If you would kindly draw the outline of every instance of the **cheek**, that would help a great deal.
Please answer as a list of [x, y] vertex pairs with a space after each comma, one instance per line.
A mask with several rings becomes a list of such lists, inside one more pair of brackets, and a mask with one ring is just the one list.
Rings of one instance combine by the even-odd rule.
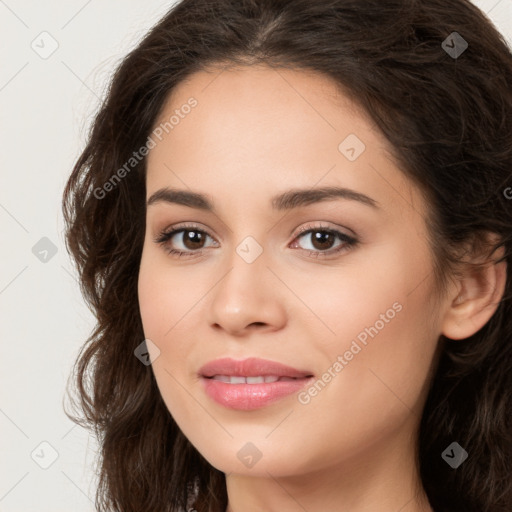
[[138, 293], [140, 312], [146, 337], [164, 340], [170, 336], [174, 325], [182, 319], [198, 299], [201, 288], [197, 273], [187, 272], [186, 268], [174, 267], [170, 265], [165, 252], [150, 248], [143, 251], [140, 265], [138, 283]]
[[438, 327], [433, 319], [433, 310], [429, 305], [431, 296], [434, 292], [432, 279], [428, 278], [432, 270], [428, 252], [419, 250], [417, 245], [414, 251], [405, 246], [398, 248], [385, 247], [376, 257], [362, 265], [356, 276], [347, 282], [347, 290], [331, 295], [338, 298], [337, 304], [338, 316], [332, 317], [337, 337], [336, 353], [332, 350], [330, 355], [346, 354], [347, 366], [346, 379], [357, 379], [362, 385], [354, 391], [362, 397], [363, 389], [370, 389], [381, 395], [387, 393], [390, 399], [399, 402], [402, 395], [404, 403], [414, 405], [425, 381], [437, 343]]
[[159, 349], [158, 357], [154, 359], [151, 367], [163, 400], [178, 425], [186, 429], [186, 421], [193, 413], [191, 400], [188, 394], [183, 392], [183, 387], [179, 384], [185, 381], [184, 376], [179, 372], [186, 367], [190, 337], [190, 327], [187, 323], [187, 311], [196, 300], [193, 296], [197, 295], [197, 288], [179, 281], [180, 275], [183, 282], [184, 272], [170, 271], [160, 255], [151, 251], [143, 252], [140, 266], [138, 284], [138, 292], [140, 312], [145, 338], [151, 340]]
[[159, 334], [163, 328], [167, 318], [166, 311], [173, 311], [172, 304], [167, 304], [167, 301], [173, 296], [167, 293], [163, 301], [161, 273], [156, 265], [143, 253], [139, 270], [138, 287], [138, 295], [140, 312], [145, 336], [150, 339], [156, 338], [160, 338]]
[[[177, 384], [189, 378], [191, 364], [195, 370], [195, 361], [190, 358], [191, 351], [196, 350], [198, 339], [195, 335], [200, 327], [196, 319], [205, 317], [201, 314], [203, 304], [201, 301], [208, 289], [208, 275], [212, 271], [193, 272], [191, 267], [171, 265], [165, 252], [160, 252], [151, 247], [143, 252], [139, 271], [138, 288], [139, 307], [145, 338], [150, 339], [159, 349], [158, 357], [151, 365], [163, 398], [174, 416], [180, 393], [184, 390]], [[175, 405], [170, 409], [170, 400]]]
[[[425, 297], [397, 293], [381, 297], [381, 303], [375, 296], [373, 303], [353, 317], [349, 314], [339, 315], [337, 323], [333, 324], [337, 332], [336, 341], [322, 347], [327, 362], [317, 380], [298, 397], [299, 404], [294, 409], [295, 427], [315, 432], [315, 440], [311, 440], [309, 467], [321, 467], [327, 460], [335, 463], [373, 449], [386, 439], [395, 435], [405, 423], [419, 420], [426, 395], [429, 371], [436, 344], [436, 337], [428, 321], [424, 306]], [[275, 443], [292, 452], [294, 443], [300, 442], [290, 430], [282, 429], [273, 433]], [[321, 439], [330, 439], [327, 446]], [[380, 319], [381, 312], [386, 320]]]
[[[299, 408], [300, 421], [308, 422], [313, 418], [321, 418], [320, 435], [328, 436], [347, 446], [360, 447], [363, 438], [376, 439], [391, 431], [411, 414], [420, 414], [428, 383], [429, 373], [439, 334], [432, 307], [427, 306], [434, 291], [432, 279], [428, 279], [430, 268], [428, 253], [411, 254], [405, 246], [402, 251], [383, 249], [379, 255], [351, 272], [347, 270], [337, 283], [323, 281], [324, 287], [309, 287], [309, 305], [333, 332], [323, 335], [321, 343], [313, 328], [309, 332], [313, 352], [321, 356], [320, 374], [314, 386], [307, 389], [300, 399], [304, 408]], [[333, 424], [342, 425], [343, 429], [335, 433], [331, 429]]]

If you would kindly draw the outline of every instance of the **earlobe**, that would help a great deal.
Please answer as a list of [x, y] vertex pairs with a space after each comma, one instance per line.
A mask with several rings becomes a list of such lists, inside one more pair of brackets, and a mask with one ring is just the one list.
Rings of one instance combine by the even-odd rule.
[[458, 287], [447, 305], [442, 327], [442, 334], [451, 339], [464, 339], [473, 335], [485, 325], [494, 314], [503, 296], [506, 284], [507, 265], [506, 261], [496, 262], [505, 254], [502, 246], [494, 258], [481, 265], [477, 265], [469, 263], [458, 282]]

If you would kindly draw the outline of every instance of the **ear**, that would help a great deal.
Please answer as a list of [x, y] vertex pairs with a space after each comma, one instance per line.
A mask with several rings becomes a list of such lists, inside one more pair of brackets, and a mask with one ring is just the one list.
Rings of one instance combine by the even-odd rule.
[[478, 258], [463, 262], [451, 294], [447, 297], [448, 303], [442, 323], [442, 334], [451, 339], [464, 339], [474, 334], [486, 324], [495, 312], [502, 298], [506, 285], [507, 261], [495, 262], [504, 256], [504, 248], [500, 247], [496, 252], [494, 257], [483, 260]]

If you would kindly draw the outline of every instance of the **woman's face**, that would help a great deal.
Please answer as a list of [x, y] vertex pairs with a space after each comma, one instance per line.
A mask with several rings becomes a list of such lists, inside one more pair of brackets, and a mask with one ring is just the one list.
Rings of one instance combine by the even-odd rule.
[[[213, 466], [224, 472], [260, 476], [289, 476], [346, 466], [349, 461], [377, 459], [391, 449], [407, 458], [425, 398], [430, 367], [441, 330], [441, 315], [435, 305], [431, 254], [428, 247], [425, 202], [417, 189], [386, 153], [387, 143], [368, 118], [326, 78], [312, 73], [249, 66], [242, 69], [196, 73], [175, 89], [155, 125], [147, 165], [147, 224], [139, 278], [139, 302], [144, 331], [154, 361], [152, 367], [165, 404], [187, 438]], [[202, 366], [221, 358], [260, 358], [298, 369], [302, 378], [291, 381], [234, 383], [203, 377]], [[264, 366], [237, 368], [252, 377], [289, 374]], [[213, 368], [208, 375], [236, 375], [236, 367]], [[184, 229], [165, 239], [161, 233]], [[326, 188], [343, 189], [326, 196]]]

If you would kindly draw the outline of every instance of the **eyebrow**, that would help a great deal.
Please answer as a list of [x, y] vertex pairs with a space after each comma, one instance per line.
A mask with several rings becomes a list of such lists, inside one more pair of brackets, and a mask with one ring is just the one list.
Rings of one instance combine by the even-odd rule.
[[[377, 209], [379, 203], [375, 200], [366, 195], [347, 188], [331, 186], [311, 189], [292, 189], [276, 196], [271, 199], [272, 208], [278, 211], [289, 210], [328, 200], [343, 199], [357, 201], [363, 204]], [[185, 190], [173, 189], [166, 187], [160, 189], [153, 193], [147, 201], [147, 206], [162, 202], [177, 204], [206, 211], [215, 212], [214, 206], [207, 196], [202, 194]]]

